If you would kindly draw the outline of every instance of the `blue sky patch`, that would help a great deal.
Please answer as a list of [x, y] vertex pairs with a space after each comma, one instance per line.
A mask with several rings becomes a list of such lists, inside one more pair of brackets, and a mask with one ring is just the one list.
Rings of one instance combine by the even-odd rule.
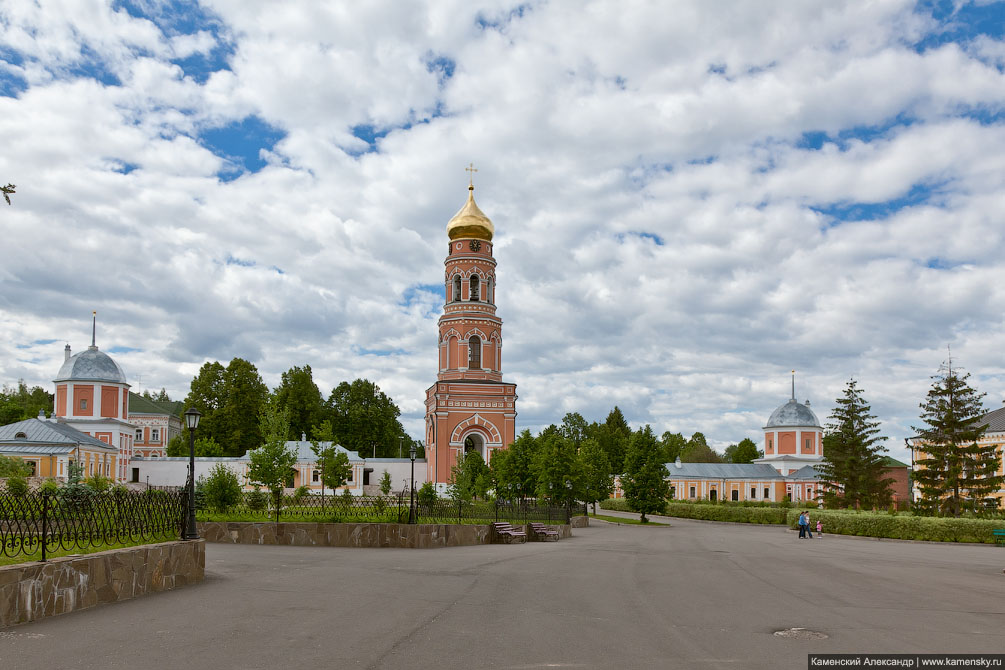
[[60, 340], [54, 339], [37, 339], [28, 344], [19, 344], [15, 345], [17, 349], [28, 349], [39, 345], [43, 346], [50, 345]]
[[405, 355], [410, 352], [400, 348], [392, 349], [370, 349], [359, 347], [352, 347], [355, 354], [363, 356], [373, 356], [384, 357], [394, 355]]
[[626, 239], [634, 237], [653, 242], [657, 246], [664, 246], [664, 241], [662, 237], [653, 233], [638, 231], [632, 231], [625, 233], [617, 233], [616, 238], [620, 243], [624, 243]]
[[[199, 136], [200, 142], [215, 154], [225, 159], [242, 170], [256, 172], [265, 166], [266, 162], [259, 155], [260, 149], [272, 150], [275, 144], [286, 136], [284, 132], [265, 122], [256, 116], [249, 116], [239, 122], [233, 122], [221, 128], [206, 129]], [[221, 179], [227, 181], [241, 175], [226, 170], [226, 174], [220, 174]]]
[[225, 265], [234, 265], [242, 267], [254, 267], [256, 264], [256, 262], [252, 260], [247, 260], [238, 258], [231, 255], [228, 255], [225, 261]]
[[442, 284], [419, 284], [407, 287], [402, 295], [402, 299], [398, 303], [400, 307], [407, 308], [416, 304], [423, 304], [429, 300], [429, 294], [433, 296], [434, 306], [424, 311], [423, 317], [428, 318], [438, 315], [440, 309], [436, 302], [445, 300], [445, 286]]
[[351, 155], [356, 156], [377, 151], [377, 144], [378, 140], [386, 136], [390, 131], [390, 127], [379, 129], [375, 126], [371, 124], [361, 124], [354, 126], [350, 129], [352, 134], [359, 139], [367, 143], [369, 149], [362, 151], [347, 151]]
[[108, 349], [108, 353], [113, 354], [124, 354], [136, 352], [142, 352], [143, 349], [124, 346], [116, 346]]
[[436, 75], [438, 80], [438, 84], [442, 88], [449, 79], [453, 76], [456, 66], [456, 62], [452, 59], [443, 55], [437, 55], [431, 53], [427, 55], [426, 64], [427, 71]]
[[961, 43], [969, 41], [980, 35], [984, 35], [996, 39], [1005, 38], [1005, 4], [997, 2], [983, 4], [974, 2], [957, 5], [956, 0], [925, 0], [918, 3], [915, 9], [915, 13], [934, 18], [939, 24], [938, 30], [925, 36], [912, 46], [919, 53], [942, 46], [948, 43]]
[[903, 209], [931, 203], [932, 197], [939, 191], [935, 185], [927, 184], [915, 184], [904, 196], [881, 202], [870, 203], [866, 202], [844, 202], [821, 206], [812, 206], [810, 209], [839, 222], [875, 220], [888, 218]]

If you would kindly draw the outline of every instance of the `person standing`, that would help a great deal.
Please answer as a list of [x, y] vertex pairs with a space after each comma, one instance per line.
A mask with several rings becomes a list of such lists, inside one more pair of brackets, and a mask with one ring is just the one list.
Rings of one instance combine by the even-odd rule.
[[816, 526], [816, 531], [817, 529], [818, 536], [822, 536], [822, 520], [818, 519]]
[[799, 533], [800, 540], [806, 536], [807, 526], [807, 518], [805, 512], [801, 512], [798, 519]]
[[813, 539], [811, 528], [811, 522], [808, 510], [804, 512], [804, 514], [806, 531], [806, 535], [808, 539]]

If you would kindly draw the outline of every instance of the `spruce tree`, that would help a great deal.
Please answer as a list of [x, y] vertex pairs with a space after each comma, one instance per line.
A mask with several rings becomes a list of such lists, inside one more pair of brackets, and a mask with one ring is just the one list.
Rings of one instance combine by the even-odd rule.
[[920, 490], [919, 511], [959, 516], [964, 510], [982, 511], [990, 501], [989, 494], [1001, 486], [1004, 477], [995, 474], [999, 463], [994, 444], [979, 444], [988, 426], [980, 421], [985, 412], [980, 401], [984, 395], [968, 385], [969, 374], [959, 375], [958, 370], [953, 370], [951, 358], [934, 378], [925, 402], [920, 405], [925, 427], [915, 428], [917, 449], [913, 477]]
[[823, 490], [823, 503], [828, 507], [876, 508], [888, 506], [892, 496], [890, 485], [895, 480], [884, 476], [885, 447], [881, 444], [885, 438], [879, 437], [879, 424], [870, 412], [870, 405], [864, 400], [855, 380], [851, 379], [848, 383], [843, 395], [836, 399], [837, 406], [830, 415], [831, 422], [823, 439], [823, 461], [817, 468], [821, 474]]

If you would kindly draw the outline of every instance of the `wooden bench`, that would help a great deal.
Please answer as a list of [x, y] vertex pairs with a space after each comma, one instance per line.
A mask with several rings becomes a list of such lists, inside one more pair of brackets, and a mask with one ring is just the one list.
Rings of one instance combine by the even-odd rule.
[[1000, 529], [993, 529], [993, 536], [995, 540], [996, 545], [1001, 544], [1005, 544], [1005, 528]]
[[523, 543], [527, 541], [527, 534], [522, 530], [515, 528], [510, 524], [506, 522], [494, 522], [492, 525], [496, 543]]
[[560, 538], [560, 534], [555, 530], [542, 523], [535, 522], [528, 524], [536, 539], [540, 541], [558, 541]]

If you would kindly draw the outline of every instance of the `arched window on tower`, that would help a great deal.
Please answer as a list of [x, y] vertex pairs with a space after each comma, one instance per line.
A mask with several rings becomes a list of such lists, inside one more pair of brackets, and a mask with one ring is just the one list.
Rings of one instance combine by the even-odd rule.
[[461, 279], [460, 275], [455, 275], [453, 281], [453, 288], [452, 301], [461, 301]]
[[486, 302], [493, 303], [492, 288], [492, 283], [491, 278], [485, 279], [485, 284], [484, 293]]
[[481, 369], [481, 342], [478, 336], [473, 335], [468, 338], [469, 360], [468, 369]]
[[469, 300], [474, 301], [479, 301], [479, 277], [476, 275], [472, 275], [470, 279], [469, 292]]

